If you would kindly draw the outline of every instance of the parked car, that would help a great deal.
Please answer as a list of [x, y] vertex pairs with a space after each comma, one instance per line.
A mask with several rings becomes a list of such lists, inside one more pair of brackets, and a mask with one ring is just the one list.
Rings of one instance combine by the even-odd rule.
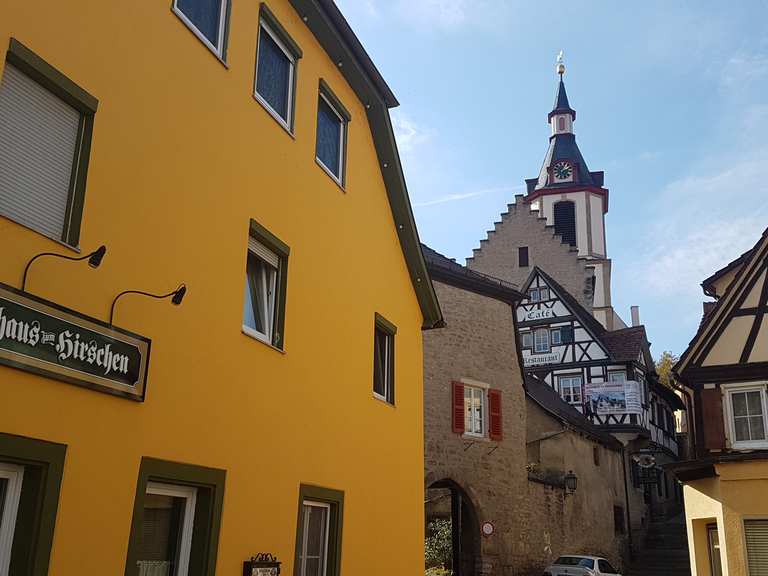
[[613, 568], [609, 561], [603, 558], [595, 556], [569, 555], [560, 557], [551, 565], [545, 569], [543, 576], [621, 576], [617, 570]]

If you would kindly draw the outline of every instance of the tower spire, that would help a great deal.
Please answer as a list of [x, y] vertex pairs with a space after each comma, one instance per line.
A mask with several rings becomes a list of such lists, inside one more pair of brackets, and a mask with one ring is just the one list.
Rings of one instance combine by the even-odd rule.
[[548, 116], [548, 120], [551, 124], [553, 116], [567, 114], [571, 114], [571, 121], [575, 120], [576, 112], [570, 107], [563, 79], [566, 68], [563, 59], [563, 50], [560, 51], [557, 57], [556, 72], [559, 76], [559, 82], [553, 109]]

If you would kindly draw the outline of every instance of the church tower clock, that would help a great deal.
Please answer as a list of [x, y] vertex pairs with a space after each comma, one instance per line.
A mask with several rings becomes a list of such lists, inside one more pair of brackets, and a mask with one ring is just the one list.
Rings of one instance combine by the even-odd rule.
[[559, 79], [554, 106], [548, 117], [551, 130], [549, 145], [539, 176], [526, 181], [527, 193], [523, 200], [547, 219], [547, 224], [552, 225], [563, 240], [577, 249], [579, 258], [587, 260], [594, 273], [593, 314], [609, 331], [621, 327], [621, 321], [616, 319], [611, 302], [611, 262], [607, 256], [604, 217], [608, 210], [608, 190], [603, 186], [605, 173], [590, 171], [577, 145], [573, 128], [577, 112], [570, 106], [563, 78], [566, 69], [560, 53], [556, 69]]

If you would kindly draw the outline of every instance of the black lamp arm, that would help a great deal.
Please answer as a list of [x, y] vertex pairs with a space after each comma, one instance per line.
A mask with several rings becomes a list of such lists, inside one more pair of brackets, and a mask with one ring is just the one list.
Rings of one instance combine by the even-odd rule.
[[36, 255], [28, 262], [24, 270], [21, 288], [22, 291], [25, 291], [26, 281], [29, 269], [32, 263], [37, 259], [44, 256], [53, 256], [72, 261], [81, 261], [89, 258], [92, 254], [87, 254], [83, 256], [77, 257], [72, 257], [57, 253], [45, 252]]
[[112, 326], [115, 307], [118, 300], [123, 296], [129, 294], [135, 294], [147, 296], [156, 299], [164, 299], [172, 296], [178, 293], [179, 291], [184, 286], [183, 283], [180, 287], [166, 294], [159, 295], [137, 290], [126, 290], [116, 295], [112, 302], [110, 311], [109, 324]]

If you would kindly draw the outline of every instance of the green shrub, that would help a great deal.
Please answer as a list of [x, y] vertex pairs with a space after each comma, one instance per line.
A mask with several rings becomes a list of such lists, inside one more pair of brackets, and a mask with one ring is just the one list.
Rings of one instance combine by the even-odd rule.
[[450, 519], [436, 519], [429, 522], [427, 526], [425, 542], [425, 566], [430, 569], [440, 569], [444, 571], [440, 572], [433, 572], [427, 571], [427, 576], [450, 576], [451, 571], [445, 571], [445, 567], [450, 566], [452, 562], [452, 528]]

